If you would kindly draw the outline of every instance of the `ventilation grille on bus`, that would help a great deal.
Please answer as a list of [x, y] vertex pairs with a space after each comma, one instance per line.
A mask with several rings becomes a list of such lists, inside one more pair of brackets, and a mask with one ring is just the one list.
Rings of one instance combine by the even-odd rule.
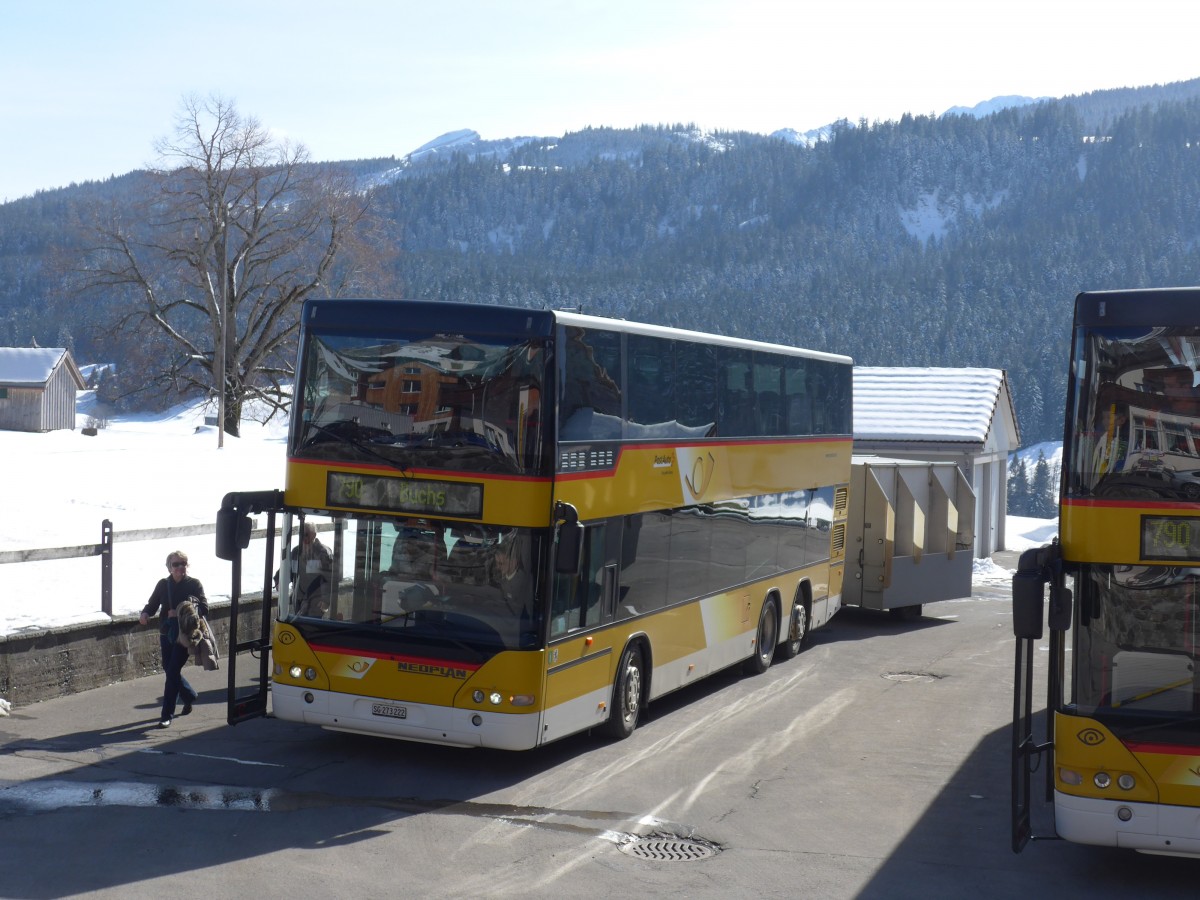
[[835, 516], [845, 515], [848, 505], [848, 488], [843, 486], [835, 489], [834, 506], [834, 512]]
[[841, 554], [844, 550], [845, 544], [846, 526], [843, 522], [833, 527], [831, 551], [834, 555]]

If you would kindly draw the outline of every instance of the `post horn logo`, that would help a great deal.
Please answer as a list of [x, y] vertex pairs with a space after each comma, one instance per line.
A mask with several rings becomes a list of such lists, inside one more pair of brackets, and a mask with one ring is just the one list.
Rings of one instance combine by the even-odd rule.
[[704, 456], [697, 457], [693, 463], [691, 474], [684, 477], [684, 481], [692, 495], [693, 499], [700, 499], [709, 486], [715, 467], [715, 458], [710, 451]]

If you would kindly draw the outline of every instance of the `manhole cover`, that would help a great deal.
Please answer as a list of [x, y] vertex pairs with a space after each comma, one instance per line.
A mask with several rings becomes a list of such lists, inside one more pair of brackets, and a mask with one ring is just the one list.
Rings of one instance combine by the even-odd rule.
[[929, 673], [911, 672], [897, 672], [893, 673], [883, 673], [883, 678], [899, 682], [914, 682], [925, 683], [937, 680], [942, 676]]
[[691, 861], [714, 857], [718, 851], [716, 847], [705, 842], [674, 837], [648, 836], [629, 841], [620, 846], [620, 850], [628, 855], [644, 859], [660, 861]]

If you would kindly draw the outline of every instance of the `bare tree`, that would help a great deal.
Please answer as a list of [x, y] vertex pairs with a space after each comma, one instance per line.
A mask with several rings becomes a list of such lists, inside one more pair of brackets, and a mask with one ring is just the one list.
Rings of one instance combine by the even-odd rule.
[[202, 100], [185, 98], [172, 136], [157, 142], [153, 187], [129, 222], [116, 216], [96, 228], [97, 244], [89, 254], [83, 280], [89, 289], [126, 294], [130, 304], [118, 327], [136, 323], [157, 333], [172, 350], [154, 376], [180, 390], [199, 388], [216, 396], [223, 368], [223, 432], [238, 435], [245, 401], [262, 398], [273, 411], [287, 405], [281, 384], [292, 378], [294, 343], [301, 301], [312, 295], [339, 296], [358, 287], [360, 272], [382, 264], [379, 255], [366, 248], [367, 198], [355, 189], [351, 177], [311, 163], [304, 146], [275, 139], [256, 119], [241, 115], [232, 103], [216, 96]]

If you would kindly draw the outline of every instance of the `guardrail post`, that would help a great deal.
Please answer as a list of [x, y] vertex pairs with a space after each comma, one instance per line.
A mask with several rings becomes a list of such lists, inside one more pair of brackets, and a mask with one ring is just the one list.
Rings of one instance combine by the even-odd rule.
[[112, 617], [112, 576], [113, 526], [110, 520], [106, 519], [102, 521], [101, 556], [101, 609], [104, 614]]

